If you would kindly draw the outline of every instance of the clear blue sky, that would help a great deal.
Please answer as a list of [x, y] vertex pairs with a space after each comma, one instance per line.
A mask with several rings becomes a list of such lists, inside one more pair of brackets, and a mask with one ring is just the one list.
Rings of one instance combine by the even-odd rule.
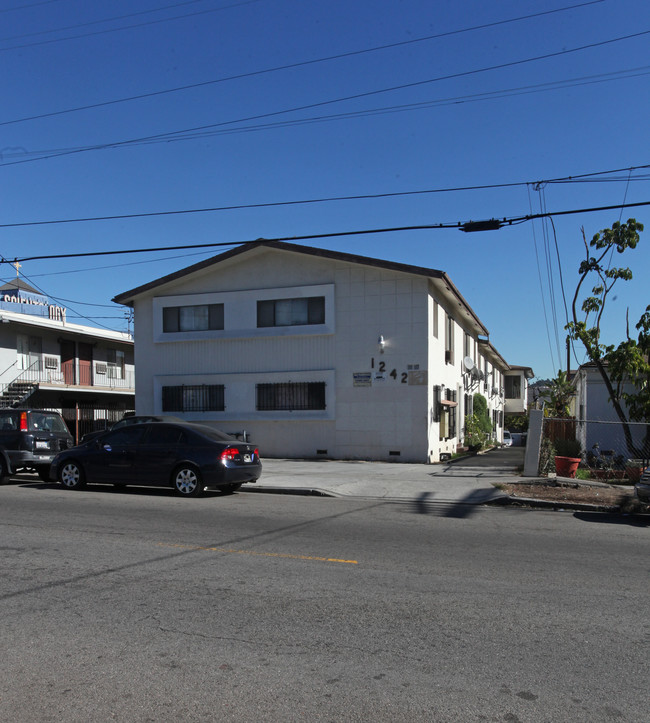
[[[478, 220], [650, 201], [650, 168], [593, 176], [589, 182], [533, 185], [539, 181], [650, 165], [648, 141], [650, 41], [650, 7], [648, 0], [517, 0], [486, 3], [478, 0], [230, 0], [166, 1], [2, 0], [0, 7], [1, 110], [0, 115], [0, 254], [5, 258], [204, 243], [236, 243], [254, 239]], [[623, 259], [636, 275], [612, 300], [605, 329], [607, 341], [622, 338], [627, 307], [632, 325], [649, 303], [650, 207], [556, 216], [553, 223], [529, 222], [495, 231], [468, 234], [452, 229], [337, 237], [301, 243], [445, 270], [488, 328], [492, 342], [509, 363], [531, 366], [538, 377], [551, 377], [564, 361], [564, 314], [557, 254], [567, 295], [572, 295], [583, 250], [581, 226], [589, 237], [621, 218], [635, 217], [647, 226], [640, 246]], [[180, 252], [23, 262], [21, 276], [67, 307], [69, 320], [79, 313], [113, 329], [126, 330], [123, 308], [110, 304], [112, 296], [224, 250]], [[46, 225], [22, 225], [38, 222], [220, 207], [283, 203], [257, 208]], [[398, 193], [411, 195], [287, 205], [291, 201]], [[411, 192], [518, 183], [510, 187], [415, 194]], [[13, 278], [13, 267], [1, 265], [0, 279]], [[161, 135], [163, 142], [124, 143]]]

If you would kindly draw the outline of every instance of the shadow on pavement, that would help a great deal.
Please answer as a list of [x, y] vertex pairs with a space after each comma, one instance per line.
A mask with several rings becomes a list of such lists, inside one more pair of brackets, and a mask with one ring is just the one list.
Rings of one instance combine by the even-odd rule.
[[644, 513], [628, 513], [592, 512], [579, 511], [574, 513], [575, 518], [586, 522], [612, 524], [639, 527], [650, 527], [650, 514]]
[[411, 512], [418, 514], [432, 514], [439, 517], [458, 518], [466, 518], [476, 513], [486, 500], [486, 493], [482, 490], [477, 490], [470, 493], [460, 500], [452, 501], [436, 500], [433, 493], [429, 491], [425, 491], [417, 498], [413, 502], [411, 506]]

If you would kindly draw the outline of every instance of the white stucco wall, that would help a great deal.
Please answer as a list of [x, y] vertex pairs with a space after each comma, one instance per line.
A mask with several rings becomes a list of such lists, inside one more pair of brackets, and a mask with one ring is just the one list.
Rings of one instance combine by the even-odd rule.
[[[275, 251], [248, 256], [245, 263], [224, 263], [207, 272], [186, 277], [135, 301], [136, 370], [136, 412], [160, 412], [162, 384], [226, 384], [226, 411], [183, 415], [201, 421], [209, 420], [230, 431], [247, 429], [266, 455], [314, 456], [320, 453], [332, 457], [427, 461], [428, 450], [429, 382], [427, 377], [429, 326], [428, 279], [371, 267]], [[327, 410], [265, 413], [255, 410], [255, 383], [287, 381], [326, 381]], [[256, 300], [263, 298], [290, 298], [323, 294], [327, 300], [325, 325], [258, 329], [256, 325]], [[168, 342], [159, 321], [163, 304], [224, 303], [224, 331], [174, 335]], [[370, 374], [371, 386], [357, 386], [360, 373]], [[386, 340], [383, 354], [378, 345], [379, 334]]]

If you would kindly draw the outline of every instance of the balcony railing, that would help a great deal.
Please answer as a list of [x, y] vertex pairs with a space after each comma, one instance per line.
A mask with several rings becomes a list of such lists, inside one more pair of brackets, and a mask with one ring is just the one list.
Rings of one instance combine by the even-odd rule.
[[61, 368], [47, 368], [38, 360], [27, 369], [23, 371], [9, 383], [2, 386], [0, 393], [4, 392], [9, 386], [17, 383], [32, 384], [45, 384], [66, 387], [74, 386], [91, 387], [99, 387], [113, 389], [135, 389], [135, 376], [132, 370], [115, 369], [103, 364], [103, 373], [98, 373], [96, 367], [83, 367], [78, 370], [79, 374], [72, 378]]

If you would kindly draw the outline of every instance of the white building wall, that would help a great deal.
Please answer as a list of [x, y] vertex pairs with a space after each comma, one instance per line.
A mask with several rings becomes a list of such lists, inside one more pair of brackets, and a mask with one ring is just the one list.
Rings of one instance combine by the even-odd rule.
[[[593, 366], [582, 366], [578, 372], [576, 383], [576, 413], [578, 420], [576, 435], [586, 452], [592, 451], [596, 443], [601, 450], [614, 450], [615, 456], [620, 455], [628, 459], [631, 454], [627, 446], [623, 429], [609, 397], [607, 389], [598, 370]], [[634, 445], [643, 449], [647, 424], [631, 422], [630, 427]], [[629, 392], [633, 392], [634, 388], [630, 384], [625, 388]]]
[[[428, 374], [430, 326], [428, 279], [395, 271], [274, 251], [248, 256], [245, 263], [228, 263], [168, 284], [162, 293], [139, 297], [135, 302], [137, 387], [136, 410], [139, 414], [161, 411], [161, 387], [165, 384], [225, 384], [226, 411], [187, 415], [198, 421], [212, 421], [228, 431], [248, 430], [265, 456], [312, 456], [320, 454], [340, 458], [368, 458], [426, 462], [429, 455], [428, 422], [430, 401]], [[327, 410], [305, 412], [255, 412], [255, 383], [289, 381], [326, 381]], [[256, 325], [256, 301], [261, 298], [287, 298], [326, 295], [325, 325], [258, 329]], [[224, 331], [178, 336], [168, 342], [160, 327], [161, 306], [224, 302]], [[369, 376], [370, 386], [359, 386], [361, 373]], [[380, 334], [386, 339], [383, 354], [377, 344]], [[456, 377], [450, 368], [445, 378], [455, 385]]]

